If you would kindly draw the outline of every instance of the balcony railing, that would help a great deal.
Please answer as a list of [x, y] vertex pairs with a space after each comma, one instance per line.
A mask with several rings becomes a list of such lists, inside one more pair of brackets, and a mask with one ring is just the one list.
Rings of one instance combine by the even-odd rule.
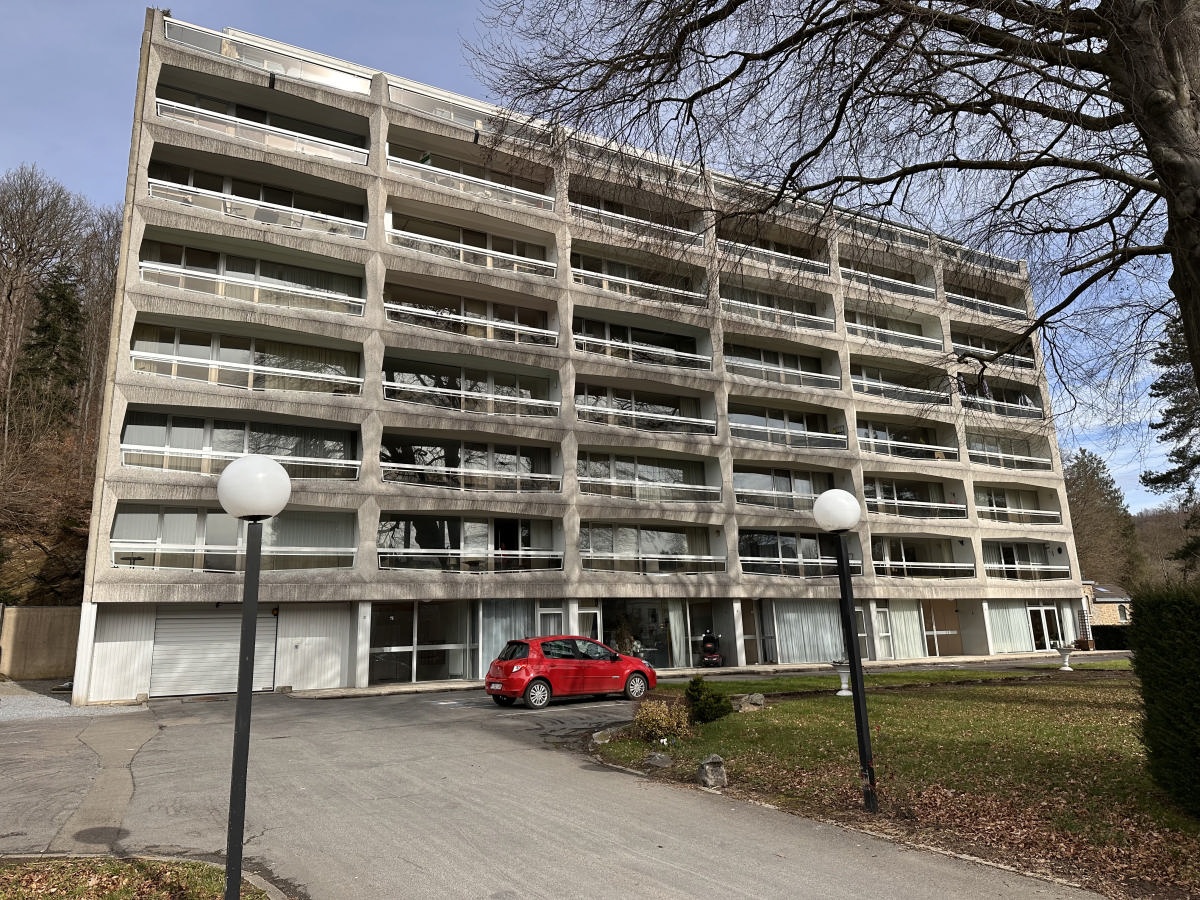
[[367, 231], [366, 224], [349, 219], [316, 213], [276, 204], [252, 200], [220, 192], [205, 190], [151, 178], [148, 183], [150, 197], [167, 200], [195, 209], [207, 210], [232, 219], [247, 220], [289, 229], [314, 232], [324, 235], [338, 235], [356, 239], [365, 239]]
[[490, 492], [557, 492], [561, 490], [561, 476], [551, 474], [445, 467], [381, 462], [382, 476], [384, 482], [467, 491]]
[[269, 72], [335, 89], [367, 95], [371, 93], [371, 80], [368, 76], [325, 63], [321, 63], [273, 48], [269, 49], [244, 38], [239, 38], [166, 18], [165, 33], [168, 40]]
[[581, 335], [574, 335], [574, 342], [577, 350], [640, 364], [676, 368], [709, 370], [712, 366], [712, 356], [684, 352], [651, 345], [608, 340]]
[[852, 377], [851, 382], [853, 389], [856, 393], [862, 393], [885, 397], [889, 399], [910, 403], [941, 405], [950, 404], [950, 393], [914, 388], [888, 382], [883, 382], [857, 377]]
[[580, 493], [599, 495], [650, 502], [719, 502], [722, 488], [713, 486], [581, 477], [578, 480]]
[[836, 324], [833, 318], [763, 306], [758, 304], [722, 298], [721, 302], [722, 310], [726, 313], [746, 317], [758, 321], [790, 328], [802, 328], [823, 331], [835, 331]]
[[975, 250], [953, 243], [942, 241], [938, 246], [942, 253], [947, 257], [983, 267], [1015, 274], [1019, 274], [1021, 270], [1021, 262]]
[[847, 333], [865, 339], [893, 345], [939, 351], [943, 350], [943, 343], [941, 339], [876, 327], [847, 322], [846, 327]]
[[633, 410], [583, 404], [577, 404], [576, 409], [580, 421], [626, 428], [636, 428], [648, 431], [659, 432], [714, 435], [716, 431], [716, 424], [715, 420]]
[[863, 216], [843, 215], [839, 217], [839, 224], [852, 231], [890, 243], [900, 243], [928, 251], [930, 239], [928, 234], [885, 223]]
[[937, 295], [935, 289], [931, 287], [880, 275], [842, 267], [841, 272], [842, 278], [847, 281], [865, 285], [871, 288], [891, 293], [927, 299], [934, 299]]
[[167, 100], [156, 100], [156, 110], [160, 117], [182, 122], [259, 145], [274, 151], [293, 152], [343, 162], [365, 165], [370, 157], [367, 150], [301, 133], [261, 124]]
[[971, 462], [996, 467], [1019, 470], [1050, 470], [1054, 466], [1051, 458], [1011, 454], [998, 451], [980, 450], [970, 450], [968, 455]]
[[768, 507], [776, 509], [806, 511], [811, 510], [817, 494], [810, 494], [790, 493], [771, 491], [735, 490], [735, 498], [738, 503]]
[[859, 448], [865, 452], [912, 459], [947, 460], [957, 460], [960, 452], [956, 446], [936, 445], [897, 440], [865, 437], [859, 436]]
[[[1033, 358], [1010, 353], [1005, 353], [995, 358], [994, 362], [1014, 367], [1031, 369], [1035, 367], [1035, 362]], [[989, 356], [995, 351], [958, 343], [952, 344], [955, 353], [973, 356]]]
[[1007, 417], [1044, 419], [1044, 412], [1042, 408], [1033, 404], [1032, 401], [1019, 403], [1013, 403], [989, 399], [968, 395], [959, 395], [962, 406]]
[[282, 307], [329, 311], [359, 316], [363, 315], [365, 301], [348, 295], [293, 286], [272, 284], [229, 275], [217, 275], [159, 263], [141, 262], [139, 266], [141, 282], [202, 293], [212, 296]]
[[824, 275], [828, 275], [830, 270], [828, 263], [790, 254], [784, 253], [727, 240], [722, 239], [717, 242], [720, 249], [729, 260], [750, 260], [771, 267], [782, 267]]
[[615, 213], [572, 202], [569, 207], [576, 218], [595, 223], [609, 229], [640, 237], [655, 237], [663, 240], [690, 245], [703, 243], [703, 234], [657, 223], [647, 220]]
[[581, 562], [583, 570], [622, 572], [654, 575], [719, 573], [727, 570], [727, 558], [722, 556], [683, 554], [657, 554], [631, 555], [581, 550]]
[[558, 332], [519, 324], [507, 321], [406, 305], [402, 303], [384, 303], [390, 321], [411, 324], [444, 332], [489, 340], [554, 347], [558, 346]]
[[988, 577], [1010, 580], [1042, 580], [1065, 579], [1070, 577], [1070, 567], [1065, 565], [1061, 566], [1044, 564], [1010, 563], [985, 563], [985, 572]]
[[783, 428], [774, 426], [730, 423], [730, 432], [733, 437], [789, 446], [816, 449], [846, 449], [848, 445], [847, 437], [841, 434]]
[[557, 570], [562, 570], [562, 553], [554, 550], [526, 550], [422, 549], [403, 549], [377, 548], [378, 568], [383, 569], [417, 569], [470, 574]]
[[[110, 541], [111, 564], [115, 568], [138, 568], [225, 572], [241, 572], [245, 570], [245, 548], [238, 546], [179, 544], [162, 544], [134, 541]], [[264, 572], [303, 569], [350, 568], [354, 566], [357, 547], [330, 548], [262, 546], [261, 568]]]
[[550, 262], [471, 246], [393, 229], [388, 229], [388, 240], [393, 245], [474, 266], [496, 270], [503, 270], [546, 277], [555, 277], [556, 265]]
[[978, 506], [977, 511], [980, 518], [995, 521], [1028, 524], [1061, 524], [1062, 516], [1060, 512], [1051, 510], [1024, 509], [990, 506]]
[[248, 390], [285, 390], [335, 394], [360, 394], [363, 382], [363, 378], [251, 364], [246, 364], [134, 350], [130, 355], [135, 370], [179, 379], [199, 381]]
[[[210, 450], [188, 450], [184, 449], [135, 445], [121, 443], [122, 466], [128, 467], [190, 472], [212, 475], [220, 474], [231, 461], [239, 458], [245, 454]], [[361, 464], [360, 460], [303, 457], [271, 454], [271, 458], [279, 462], [293, 479], [326, 478], [353, 480], [358, 478]]]
[[422, 163], [388, 156], [388, 167], [391, 172], [460, 192], [476, 199], [497, 201], [542, 210], [554, 210], [554, 197], [451, 171]]
[[[781, 559], [777, 557], [757, 557], [744, 555], [740, 557], [743, 574], [791, 577], [837, 577], [837, 558], [823, 557], [815, 559]], [[862, 560], [850, 559], [849, 561], [851, 575], [862, 575]]]
[[553, 417], [559, 415], [560, 401], [555, 401], [461, 389], [444, 388], [384, 382], [384, 396], [388, 400], [487, 415], [501, 415], [531, 417]]
[[867, 511], [873, 513], [911, 518], [931, 519], [936, 518], [967, 518], [967, 509], [965, 504], [921, 501], [895, 500], [872, 498], [866, 498]]
[[1014, 319], [1027, 320], [1028, 315], [1024, 308], [1018, 308], [994, 302], [957, 294], [948, 291], [945, 298], [951, 304], [975, 311], [991, 315]]
[[905, 562], [883, 561], [873, 563], [874, 574], [879, 577], [944, 579], [951, 578], [974, 578], [976, 573], [975, 564], [970, 562], [963, 563], [945, 562]]
[[704, 293], [665, 286], [608, 275], [590, 270], [572, 268], [572, 274], [574, 283], [653, 301], [665, 301], [697, 306], [707, 305], [707, 297]]
[[734, 360], [726, 359], [726, 370], [731, 374], [745, 376], [781, 384], [838, 390], [841, 386], [841, 376], [793, 369], [738, 359]]

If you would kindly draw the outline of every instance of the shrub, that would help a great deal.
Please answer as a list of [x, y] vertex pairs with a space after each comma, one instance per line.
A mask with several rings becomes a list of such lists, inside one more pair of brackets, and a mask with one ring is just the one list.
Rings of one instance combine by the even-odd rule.
[[682, 703], [659, 700], [646, 700], [640, 704], [634, 715], [633, 726], [638, 737], [646, 741], [660, 741], [664, 739], [676, 739], [684, 737], [689, 733], [689, 720], [688, 707]]
[[685, 696], [690, 712], [691, 721], [697, 724], [702, 724], [718, 720], [732, 713], [733, 708], [729, 699], [723, 695], [717, 694], [704, 680], [702, 676], [697, 675], [693, 677], [685, 690]]
[[1144, 713], [1141, 736], [1147, 752], [1147, 768], [1153, 780], [1182, 807], [1193, 814], [1200, 814], [1200, 780], [1195, 779], [1195, 760], [1200, 743], [1200, 693], [1195, 689], [1200, 679], [1200, 591], [1188, 585], [1171, 585], [1137, 591], [1132, 604], [1134, 610], [1129, 633], [1134, 669], [1140, 681]]

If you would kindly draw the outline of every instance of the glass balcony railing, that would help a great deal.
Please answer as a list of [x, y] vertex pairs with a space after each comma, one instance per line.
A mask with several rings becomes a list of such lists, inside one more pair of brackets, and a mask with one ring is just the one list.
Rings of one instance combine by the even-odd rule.
[[488, 269], [550, 277], [554, 277], [556, 270], [554, 263], [439, 239], [389, 228], [387, 233], [389, 242], [393, 245], [469, 265]]
[[159, 117], [192, 125], [233, 138], [247, 141], [274, 151], [292, 152], [342, 162], [366, 165], [369, 155], [367, 150], [301, 133], [257, 123], [167, 100], [158, 100], [156, 108]]
[[634, 428], [655, 432], [714, 435], [716, 431], [716, 424], [715, 420], [629, 409], [615, 409], [611, 407], [582, 404], [576, 404], [576, 411], [580, 421], [625, 428]]
[[580, 493], [651, 502], [712, 502], [719, 501], [721, 496], [721, 488], [702, 485], [580, 477], [578, 480]]
[[[743, 573], [753, 575], [761, 575], [791, 577], [837, 577], [837, 559], [830, 557], [822, 557], [814, 559], [781, 559], [777, 557], [740, 556], [740, 560]], [[862, 575], [862, 560], [850, 559], [849, 564], [851, 575]]]
[[932, 405], [945, 405], [950, 403], [950, 394], [946, 392], [934, 391], [910, 387], [894, 383], [877, 381], [858, 377], [852, 377], [851, 382], [854, 392], [880, 396], [901, 402]]
[[972, 463], [1017, 470], [1052, 470], [1053, 462], [1051, 458], [1015, 454], [989, 450], [969, 450], [969, 458]]
[[919, 501], [866, 498], [866, 504], [868, 512], [877, 514], [922, 519], [947, 518], [967, 518], [967, 508], [965, 504]]
[[558, 343], [558, 333], [552, 330], [522, 325], [509, 321], [449, 312], [445, 310], [395, 303], [384, 303], [390, 321], [410, 324], [468, 337], [514, 343], [556, 347]]
[[574, 283], [652, 301], [665, 301], [697, 306], [707, 305], [707, 297], [704, 293], [659, 285], [613, 276], [585, 269], [573, 268], [572, 273]]
[[391, 172], [462, 193], [476, 199], [510, 203], [514, 205], [543, 210], [554, 210], [553, 197], [483, 179], [396, 157], [389, 156], [387, 162]]
[[465, 491], [496, 492], [557, 492], [561, 490], [561, 476], [550, 474], [462, 468], [457, 468], [381, 462], [383, 482], [405, 484]]
[[723, 312], [752, 319], [757, 321], [789, 328], [802, 328], [823, 331], [835, 331], [836, 324], [833, 318], [764, 306], [730, 299], [722, 297], [721, 304]]
[[883, 561], [872, 564], [876, 577], [941, 579], [956, 578], [974, 578], [976, 573], [975, 564], [970, 562], [961, 563], [949, 562], [907, 562]]
[[[1018, 368], [1035, 369], [1035, 362], [1033, 358], [1011, 353], [1005, 353], [995, 358], [994, 362]], [[989, 349], [970, 346], [965, 344], [953, 343], [953, 349], [958, 354], [989, 357], [994, 351]]]
[[988, 577], [1009, 580], [1029, 581], [1063, 579], [1070, 578], [1070, 567], [1044, 564], [1020, 563], [985, 563], [985, 572]]
[[841, 267], [841, 273], [843, 280], [864, 285], [870, 288], [891, 293], [933, 300], [937, 296], [934, 288], [910, 282], [845, 267]]
[[212, 296], [282, 307], [329, 311], [358, 316], [363, 315], [365, 303], [362, 299], [332, 292], [314, 290], [301, 287], [267, 283], [234, 276], [213, 274], [159, 263], [141, 262], [139, 266], [141, 281], [145, 283], [197, 292]]
[[[189, 450], [177, 448], [142, 446], [122, 443], [120, 447], [123, 466], [128, 467], [190, 472], [211, 475], [219, 475], [231, 461], [239, 458], [245, 454], [210, 450]], [[361, 464], [358, 460], [315, 458], [271, 454], [271, 458], [279, 462], [293, 479], [330, 478], [345, 480], [357, 480]]]
[[576, 350], [634, 363], [674, 368], [710, 370], [712, 366], [712, 356], [684, 352], [651, 345], [600, 339], [578, 334], [573, 337]]
[[828, 276], [830, 270], [828, 263], [803, 257], [722, 239], [717, 241], [719, 247], [729, 261], [750, 260], [774, 268], [786, 268]]
[[229, 35], [170, 19], [165, 19], [165, 35], [168, 40], [249, 66], [326, 87], [366, 95], [371, 94], [371, 79], [366, 75], [323, 62], [317, 62], [298, 54], [286, 53], [279, 49], [265, 47], [245, 37]]
[[261, 365], [246, 364], [135, 350], [130, 353], [134, 370], [185, 380], [191, 380], [246, 390], [285, 390], [332, 394], [357, 395], [361, 393], [363, 378]]
[[379, 569], [415, 569], [468, 574], [499, 573], [511, 573], [527, 571], [562, 570], [562, 553], [554, 550], [515, 550], [511, 551], [449, 548], [445, 549], [395, 549], [382, 547], [377, 549]]
[[560, 402], [512, 395], [484, 392], [473, 389], [457, 389], [384, 382], [384, 393], [387, 400], [486, 415], [500, 415], [530, 417], [554, 417], [559, 414]]
[[941, 339], [876, 327], [847, 322], [846, 329], [848, 334], [870, 340], [893, 345], [939, 351], [943, 351], [943, 343]]
[[789, 429], [777, 426], [730, 423], [730, 433], [734, 437], [794, 447], [817, 449], [846, 449], [848, 445], [847, 437], [841, 434]]
[[725, 557], [689, 554], [647, 554], [633, 555], [581, 550], [582, 568], [586, 571], [606, 571], [652, 575], [720, 573], [726, 571], [727, 561]]
[[[200, 546], [192, 544], [162, 544], [134, 541], [114, 541], [110, 541], [110, 557], [113, 568], [138, 568], [225, 572], [241, 572], [245, 571], [246, 553], [245, 547], [212, 545]], [[357, 547], [342, 547], [334, 548], [262, 546], [261, 567], [263, 572], [306, 569], [353, 568], [357, 553]]]
[[967, 395], [960, 395], [960, 400], [963, 406], [985, 412], [1008, 417], [1044, 419], [1044, 410], [1031, 401], [1023, 398], [1023, 402], [1014, 403]]
[[727, 358], [725, 367], [730, 374], [750, 377], [779, 384], [838, 390], [841, 386], [841, 376], [787, 368], [744, 360]]
[[787, 510], [810, 511], [818, 494], [810, 494], [790, 493], [771, 491], [735, 490], [735, 498], [738, 503]]
[[859, 436], [859, 446], [862, 451], [878, 454], [913, 459], [944, 460], [957, 460], [960, 452], [956, 446], [936, 445], [907, 441], [865, 437]]
[[191, 187], [154, 179], [148, 181], [150, 197], [167, 200], [194, 209], [210, 211], [231, 219], [254, 222], [283, 228], [365, 240], [367, 231], [366, 224], [348, 219], [310, 212], [294, 208]]
[[943, 241], [938, 244], [939, 249], [946, 257], [987, 268], [1018, 275], [1021, 271], [1021, 262], [968, 248], [958, 244]]
[[1019, 308], [995, 302], [965, 296], [947, 291], [946, 298], [949, 303], [957, 306], [990, 315], [1013, 319], [1025, 320], [1029, 318], [1024, 308]]
[[928, 234], [914, 231], [894, 225], [885, 223], [863, 216], [843, 215], [839, 219], [839, 224], [854, 232], [890, 243], [897, 243], [925, 250], [929, 250], [930, 238]]
[[978, 506], [977, 511], [979, 518], [995, 521], [1026, 524], [1062, 524], [1062, 513], [1053, 510], [1021, 509], [1007, 507], [985, 506]]
[[611, 212], [572, 202], [570, 206], [571, 212], [577, 219], [598, 224], [605, 228], [639, 237], [652, 237], [671, 242], [689, 245], [699, 245], [703, 243], [703, 235], [699, 233], [661, 224], [646, 220]]

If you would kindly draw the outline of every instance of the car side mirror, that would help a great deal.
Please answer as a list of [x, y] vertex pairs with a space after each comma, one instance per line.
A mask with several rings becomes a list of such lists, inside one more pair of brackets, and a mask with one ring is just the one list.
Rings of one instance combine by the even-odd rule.
[[611, 662], [618, 662], [621, 658], [620, 654], [613, 652], [609, 658]]

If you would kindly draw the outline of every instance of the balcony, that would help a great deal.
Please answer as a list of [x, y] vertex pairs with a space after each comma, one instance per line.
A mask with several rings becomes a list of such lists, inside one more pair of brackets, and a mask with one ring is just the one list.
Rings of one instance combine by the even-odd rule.
[[618, 427], [639, 429], [654, 432], [712, 435], [716, 435], [716, 424], [715, 420], [629, 409], [616, 409], [612, 407], [586, 404], [577, 404], [576, 409], [579, 421]]
[[945, 460], [958, 460], [960, 451], [955, 446], [939, 445], [900, 440], [867, 437], [859, 436], [859, 448], [865, 452], [910, 459]]
[[432, 309], [427, 307], [385, 302], [385, 307], [390, 321], [405, 323], [468, 337], [512, 343], [557, 347], [558, 343], [557, 331], [518, 324], [514, 322], [451, 312], [445, 309]]
[[880, 396], [902, 402], [929, 405], [946, 405], [950, 403], [950, 392], [934, 391], [907, 386], [895, 383], [853, 376], [851, 382], [854, 392]]
[[492, 492], [557, 492], [561, 490], [561, 476], [549, 474], [435, 466], [381, 462], [382, 478], [385, 483], [398, 483], [463, 491]]
[[194, 209], [206, 210], [231, 219], [254, 222], [294, 230], [359, 239], [366, 239], [367, 228], [365, 224], [351, 220], [261, 201], [252, 200], [228, 194], [191, 187], [157, 179], [149, 179], [149, 197], [166, 200]]
[[756, 321], [787, 328], [798, 328], [822, 331], [835, 331], [836, 323], [833, 318], [772, 307], [721, 297], [721, 307], [723, 312], [752, 319]]
[[388, 241], [393, 245], [465, 264], [482, 268], [553, 278], [556, 272], [556, 265], [550, 262], [472, 246], [394, 229], [387, 229]]
[[[219, 475], [230, 462], [245, 454], [212, 450], [191, 450], [176, 448], [145, 446], [124, 443], [120, 445], [122, 465], [127, 467], [189, 472], [211, 475]], [[301, 457], [285, 455], [270, 456], [282, 465], [292, 479], [328, 478], [346, 480], [357, 480], [362, 462], [358, 460]]]
[[811, 511], [814, 502], [818, 494], [814, 493], [799, 493], [742, 489], [735, 491], [736, 503], [767, 507], [775, 509], [799, 511]]
[[586, 550], [580, 550], [582, 568], [586, 571], [605, 571], [653, 575], [721, 573], [727, 570], [727, 559], [722, 556], [683, 554], [648, 554], [632, 555]]
[[976, 573], [975, 564], [971, 562], [958, 563], [952, 562], [931, 562], [883, 561], [873, 563], [874, 574], [878, 577], [942, 579], [959, 578], [974, 578]]
[[1035, 404], [1023, 394], [1021, 402], [1016, 403], [997, 400], [964, 394], [959, 396], [963, 406], [968, 408], [1007, 417], [1044, 419], [1044, 410]]
[[1060, 566], [1056, 565], [1029, 563], [985, 563], [985, 572], [988, 577], [1009, 580], [1032, 581], [1064, 579], [1070, 578], [1070, 567], [1065, 565]]
[[559, 414], [560, 402], [505, 394], [482, 392], [475, 389], [459, 389], [393, 382], [384, 382], [384, 395], [387, 400], [478, 414], [529, 417], [554, 417]]
[[710, 370], [712, 366], [712, 356], [684, 352], [648, 344], [610, 340], [575, 334], [574, 339], [575, 348], [580, 351], [604, 356], [628, 362], [663, 367], [696, 370]]
[[365, 301], [348, 295], [293, 286], [266, 283], [230, 275], [219, 275], [160, 263], [140, 262], [139, 267], [141, 282], [201, 293], [211, 296], [281, 307], [335, 312], [358, 316], [364, 315]]
[[191, 125], [229, 137], [247, 141], [271, 151], [297, 153], [335, 161], [363, 165], [368, 162], [369, 154], [367, 150], [301, 133], [248, 121], [224, 114], [210, 111], [169, 100], [156, 100], [156, 110], [159, 117]]
[[361, 393], [363, 378], [246, 363], [240, 363], [137, 350], [130, 350], [134, 370], [178, 379], [191, 380], [246, 390], [279, 390], [334, 394], [357, 395]]
[[840, 434], [787, 428], [768, 425], [730, 423], [730, 432], [733, 437], [793, 447], [815, 449], [846, 449], [848, 445], [847, 436]]
[[961, 245], [944, 241], [938, 243], [938, 249], [948, 258], [991, 269], [1019, 275], [1021, 271], [1021, 262], [971, 249]]
[[1018, 308], [999, 303], [966, 296], [947, 291], [946, 298], [949, 303], [964, 308], [990, 315], [1026, 321], [1030, 318], [1024, 308]]
[[[1012, 353], [1004, 353], [995, 358], [994, 363], [1020, 368], [1031, 369], [1035, 368], [1034, 358]], [[979, 347], [955, 342], [951, 345], [957, 354], [976, 357], [983, 356], [989, 356], [994, 353], [994, 349], [983, 347]]]
[[580, 493], [651, 502], [715, 502], [720, 500], [722, 488], [703, 485], [694, 485], [669, 482], [636, 481], [630, 480], [598, 478], [581, 476], [578, 480]]
[[924, 519], [967, 518], [967, 508], [965, 504], [907, 500], [868, 498], [865, 503], [869, 513], [910, 518]]
[[483, 179], [396, 157], [389, 156], [387, 161], [390, 172], [459, 192], [477, 200], [502, 202], [539, 210], [554, 210], [553, 197]]
[[657, 223], [647, 220], [612, 212], [581, 204], [572, 202], [569, 206], [574, 217], [580, 220], [597, 224], [607, 229], [620, 232], [635, 237], [649, 237], [690, 246], [703, 244], [703, 234]]
[[379, 547], [377, 551], [379, 570], [406, 569], [431, 570], [450, 573], [474, 574], [558, 570], [562, 570], [562, 553], [554, 550], [481, 550], [452, 548], [440, 549], [398, 549]]
[[[246, 548], [239, 546], [180, 544], [166, 544], [144, 541], [113, 541], [109, 542], [111, 565], [115, 568], [136, 568], [223, 572], [245, 572]], [[353, 568], [357, 552], [357, 547], [285, 547], [263, 545], [262, 550], [261, 571], [274, 571], [306, 569]]]
[[903, 332], [881, 327], [867, 326], [847, 321], [846, 328], [848, 334], [874, 341], [893, 345], [937, 351], [943, 351], [943, 343], [941, 339]]
[[725, 239], [718, 239], [717, 245], [728, 261], [750, 260], [774, 268], [783, 268], [813, 273], [821, 275], [828, 275], [830, 271], [829, 264], [800, 256], [775, 251]]
[[266, 48], [244, 37], [238, 37], [165, 18], [165, 37], [170, 41], [258, 69], [326, 87], [366, 95], [371, 94], [371, 80], [369, 76], [324, 62], [317, 62], [299, 55], [287, 53], [277, 48]]
[[980, 519], [987, 519], [993, 521], [1036, 525], [1041, 524], [1049, 524], [1056, 525], [1062, 523], [1062, 516], [1060, 512], [1051, 510], [1026, 509], [992, 506], [977, 506], [977, 513]]
[[730, 374], [744, 376], [779, 384], [837, 390], [841, 388], [841, 376], [807, 371], [745, 360], [727, 358], [725, 368]]
[[969, 459], [973, 463], [1015, 470], [1051, 470], [1053, 466], [1052, 458], [1014, 454], [997, 450], [981, 449], [970, 449], [968, 455]]
[[[823, 557], [807, 559], [783, 559], [775, 557], [740, 556], [741, 566], [744, 574], [773, 576], [813, 578], [818, 577], [837, 577], [837, 559], [832, 557]], [[849, 559], [849, 563], [851, 575], [862, 575], [862, 560]]]
[[696, 306], [707, 306], [707, 297], [704, 293], [669, 287], [621, 277], [606, 275], [600, 272], [578, 268], [572, 268], [572, 275], [574, 283], [652, 301], [664, 301]]
[[845, 267], [840, 269], [843, 280], [853, 283], [861, 284], [873, 289], [895, 294], [932, 300], [937, 296], [934, 288], [923, 285]]

